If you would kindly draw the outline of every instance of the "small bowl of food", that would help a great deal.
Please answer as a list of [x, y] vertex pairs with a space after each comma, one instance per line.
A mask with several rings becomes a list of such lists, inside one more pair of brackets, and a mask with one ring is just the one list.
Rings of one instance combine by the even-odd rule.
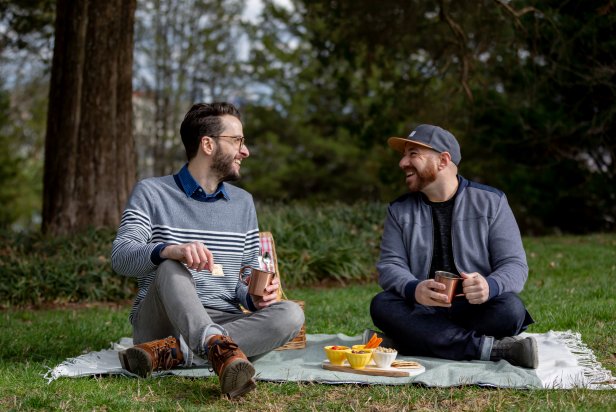
[[370, 350], [345, 350], [346, 358], [350, 365], [354, 369], [364, 369], [370, 361], [372, 357], [373, 352]]
[[326, 346], [324, 348], [327, 357], [332, 365], [342, 365], [346, 359], [346, 351], [350, 349], [348, 346], [336, 345]]
[[373, 352], [373, 358], [377, 367], [380, 368], [389, 368], [394, 360], [396, 359], [397, 355], [397, 351], [394, 349], [382, 347], [376, 347]]
[[351, 349], [354, 351], [368, 351], [372, 353], [373, 353], [374, 349], [375, 348], [366, 348], [366, 345], [364, 344], [360, 344], [356, 345], [352, 345]]
[[372, 352], [375, 350], [372, 348], [366, 348], [366, 345], [364, 344], [360, 344], [356, 345], [352, 345], [351, 349], [355, 351], [359, 351], [363, 350], [364, 351], [368, 351]]

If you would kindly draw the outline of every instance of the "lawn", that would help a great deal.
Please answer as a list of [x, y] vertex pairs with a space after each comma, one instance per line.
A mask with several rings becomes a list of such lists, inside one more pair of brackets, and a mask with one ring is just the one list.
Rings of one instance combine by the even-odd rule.
[[[131, 334], [128, 320], [129, 304], [84, 304], [44, 309], [14, 308], [0, 311], [0, 410], [252, 410], [266, 411], [291, 410], [361, 410], [384, 411], [421, 410], [559, 410], [615, 410], [616, 391], [566, 390], [519, 390], [466, 387], [439, 389], [416, 386], [373, 386], [258, 383], [258, 390], [237, 401], [229, 401], [220, 395], [217, 378], [189, 379], [176, 377], [142, 380], [119, 377], [60, 379], [49, 384], [41, 377], [46, 371], [68, 357], [73, 357], [85, 352], [109, 347], [111, 342]], [[550, 330], [573, 330], [581, 333], [585, 343], [593, 349], [599, 361], [616, 375], [616, 308], [614, 279], [616, 275], [616, 235], [595, 235], [582, 237], [524, 238], [530, 269], [530, 277], [522, 296], [537, 323], [531, 326], [529, 332], [542, 332]], [[371, 297], [379, 290], [375, 283], [321, 289], [307, 288], [287, 290], [288, 298], [306, 301], [307, 333], [343, 333], [355, 335], [371, 325], [368, 308]]]

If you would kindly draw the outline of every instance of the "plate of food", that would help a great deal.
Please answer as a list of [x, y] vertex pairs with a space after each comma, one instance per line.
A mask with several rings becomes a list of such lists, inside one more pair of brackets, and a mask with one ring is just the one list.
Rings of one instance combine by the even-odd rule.
[[369, 341], [361, 345], [354, 345], [350, 348], [347, 346], [340, 345], [326, 346], [324, 349], [328, 359], [322, 362], [322, 368], [329, 370], [343, 372], [377, 376], [404, 377], [415, 376], [425, 371], [425, 367], [417, 362], [409, 360], [396, 360], [398, 352], [394, 349], [379, 346], [382, 341], [375, 334]]

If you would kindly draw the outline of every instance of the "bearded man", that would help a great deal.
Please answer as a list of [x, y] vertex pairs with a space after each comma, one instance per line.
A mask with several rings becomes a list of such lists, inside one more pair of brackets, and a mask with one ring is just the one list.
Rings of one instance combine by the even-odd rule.
[[[461, 155], [459, 143], [451, 133], [437, 126], [423, 124], [414, 129], [407, 138], [393, 137], [388, 139], [389, 146], [402, 154], [399, 165], [405, 174], [409, 192], [389, 205], [382, 238], [380, 259], [377, 265], [379, 283], [383, 290], [372, 300], [370, 310], [373, 322], [386, 342], [404, 355], [427, 356], [456, 360], [507, 361], [514, 365], [529, 368], [537, 368], [537, 344], [532, 337], [522, 338], [518, 336], [533, 321], [517, 294], [522, 290], [528, 276], [528, 268], [519, 229], [504, 193], [494, 188], [467, 180], [457, 173]], [[451, 302], [445, 292], [445, 285], [434, 280], [436, 271], [450, 272], [461, 277], [461, 287]], [[374, 331], [368, 330], [364, 334], [365, 341]]]
[[[304, 321], [303, 310], [291, 301], [278, 301], [279, 282], [277, 276], [263, 297], [249, 294], [245, 283], [238, 280], [243, 266], [259, 267], [259, 229], [252, 195], [226, 182], [239, 179], [241, 164], [249, 156], [238, 109], [229, 103], [200, 104], [192, 105], [181, 124], [180, 133], [188, 161], [177, 174], [145, 179], [137, 184], [128, 200], [112, 250], [111, 258], [113, 269], [120, 274], [137, 278], [139, 290], [130, 314], [135, 346], [120, 353], [122, 368], [145, 378], [154, 371], [179, 366], [192, 366], [194, 354], [207, 360], [219, 377], [222, 392], [232, 398], [242, 395], [255, 388], [254, 378], [255, 370], [250, 360], [285, 344], [298, 334]], [[242, 306], [253, 313], [244, 313]]]

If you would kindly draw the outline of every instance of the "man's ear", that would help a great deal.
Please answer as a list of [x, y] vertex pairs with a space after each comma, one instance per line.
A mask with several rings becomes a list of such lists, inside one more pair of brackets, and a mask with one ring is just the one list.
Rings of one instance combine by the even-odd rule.
[[449, 152], [441, 152], [439, 156], [439, 162], [438, 166], [439, 170], [445, 169], [451, 162], [451, 156]]
[[215, 146], [214, 140], [210, 137], [206, 136], [204, 136], [201, 141], [200, 144], [200, 150], [202, 150], [205, 154], [210, 155], [211, 155], [214, 150]]

